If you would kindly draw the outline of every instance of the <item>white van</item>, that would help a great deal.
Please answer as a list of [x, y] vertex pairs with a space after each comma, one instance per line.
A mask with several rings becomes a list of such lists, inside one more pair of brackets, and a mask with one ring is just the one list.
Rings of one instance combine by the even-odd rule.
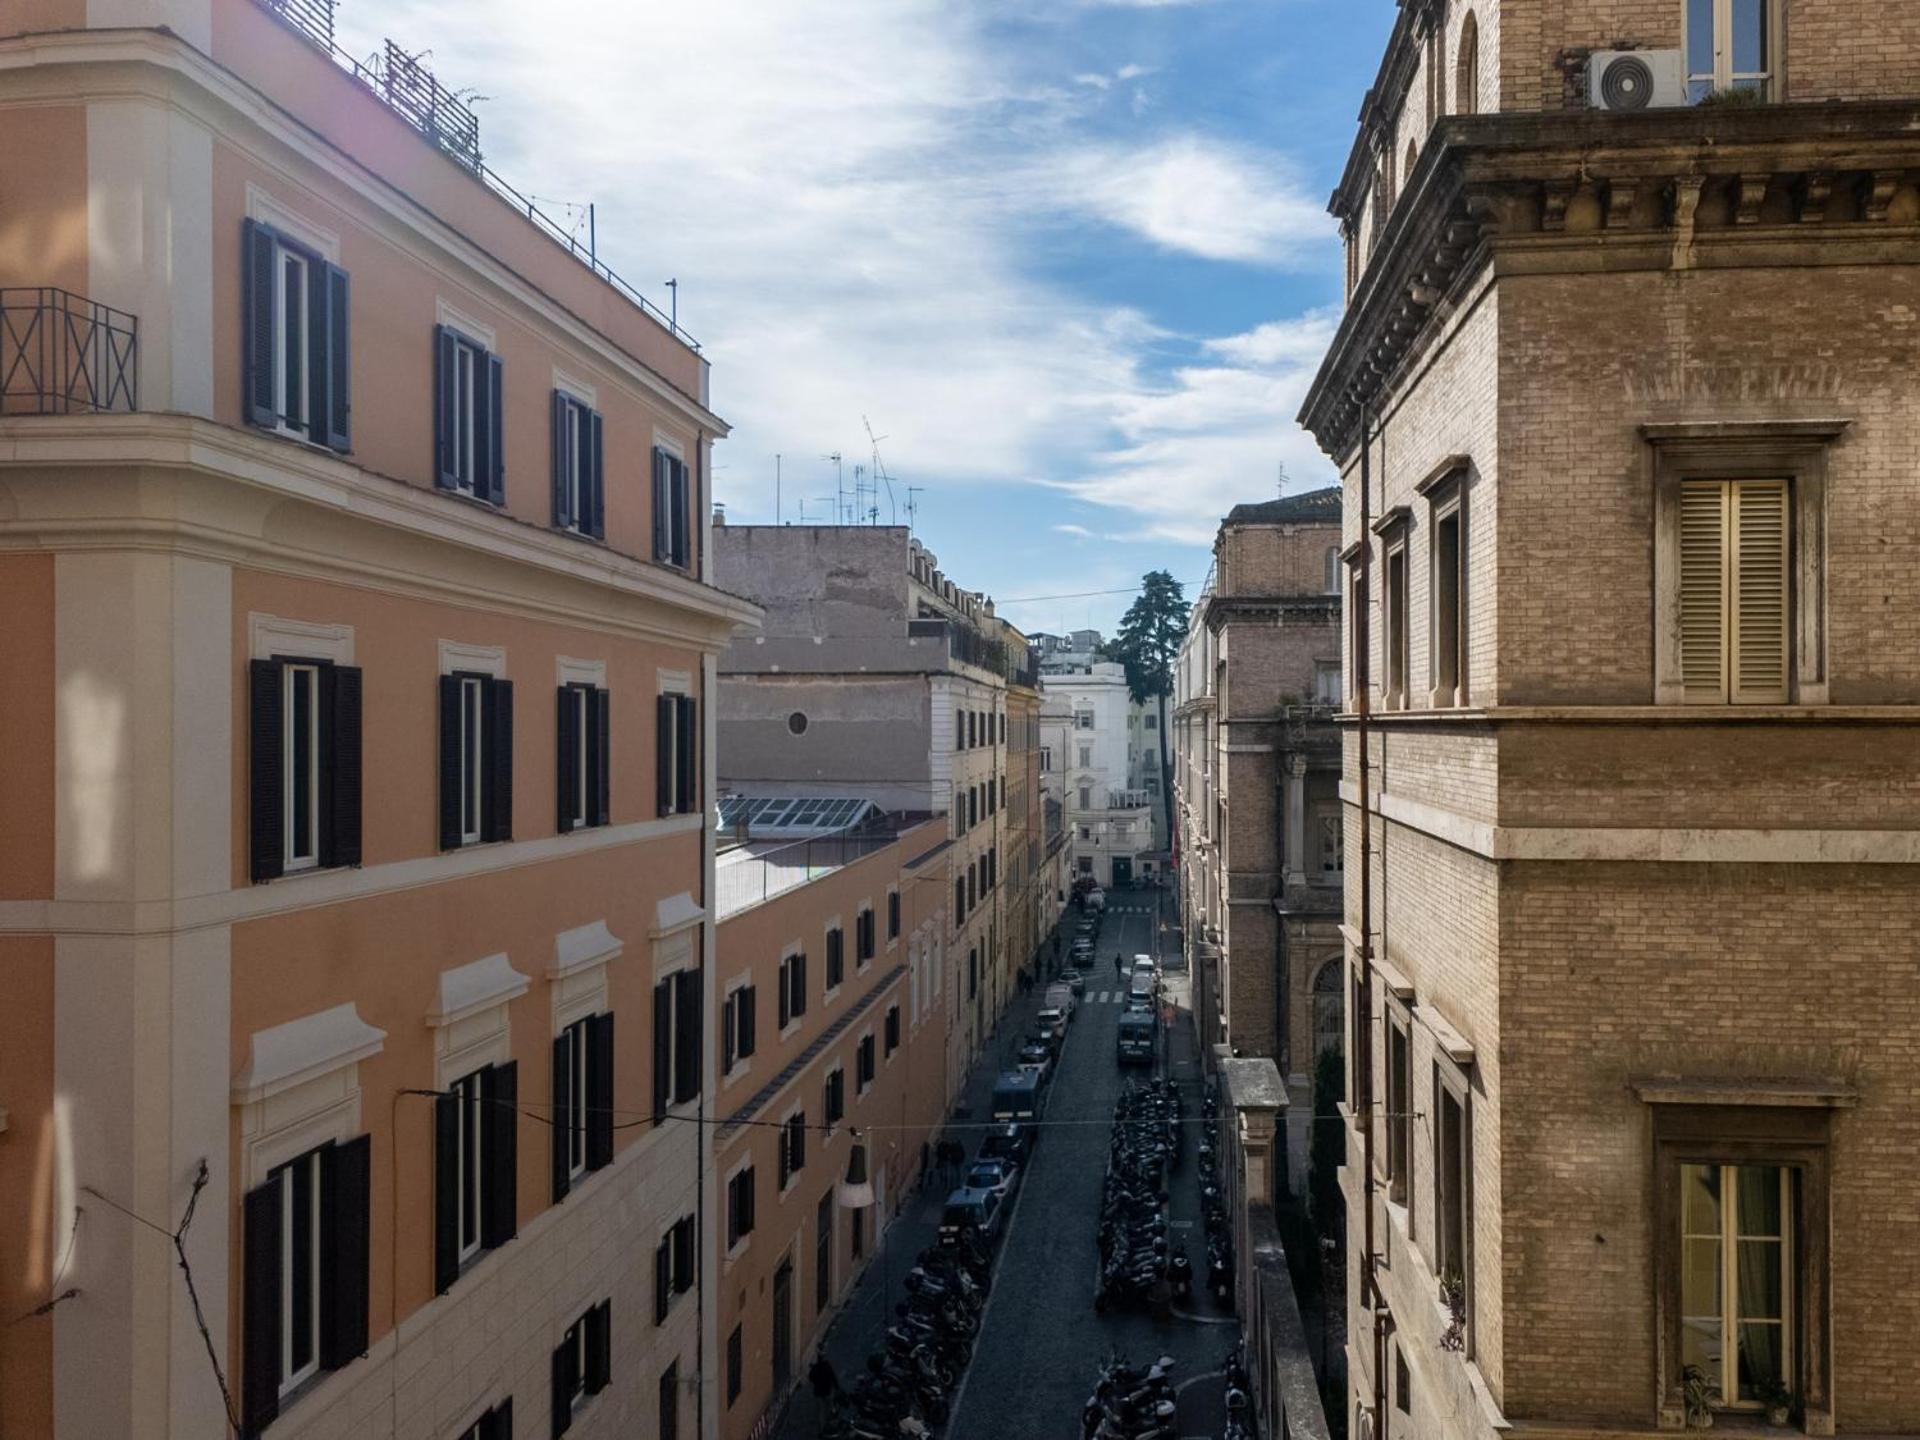
[[1126, 1003], [1128, 1009], [1149, 1009], [1153, 1008], [1156, 985], [1154, 978], [1150, 973], [1136, 973], [1130, 979]]

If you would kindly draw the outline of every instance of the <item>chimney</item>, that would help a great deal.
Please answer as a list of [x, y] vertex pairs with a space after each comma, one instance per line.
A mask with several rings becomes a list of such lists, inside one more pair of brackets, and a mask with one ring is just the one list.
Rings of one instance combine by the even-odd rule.
[[722, 527], [726, 525], [725, 503], [715, 501], [713, 505], [712, 524], [717, 527]]

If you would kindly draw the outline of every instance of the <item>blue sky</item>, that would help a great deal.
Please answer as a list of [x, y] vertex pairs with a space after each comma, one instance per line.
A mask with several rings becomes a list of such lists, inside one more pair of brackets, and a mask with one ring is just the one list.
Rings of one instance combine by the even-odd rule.
[[1331, 482], [1331, 469], [1291, 420], [1337, 319], [1341, 258], [1325, 207], [1396, 9], [1391, 0], [622, 0], [342, 0], [341, 43], [367, 54], [382, 33], [430, 56], [444, 83], [478, 91], [483, 141], [492, 167], [542, 200], [596, 202], [600, 255], [651, 295], [678, 277], [681, 319], [714, 361], [714, 406], [735, 428], [716, 454], [715, 494], [738, 523], [773, 520], [775, 455], [782, 455], [784, 519], [823, 515], [835, 490], [831, 451], [866, 464], [870, 420], [900, 503], [905, 485], [921, 486], [917, 530], [958, 583], [989, 591], [1027, 629], [1111, 628], [1128, 595], [1015, 603], [1022, 598], [1127, 587], [1153, 567], [1194, 583], [1205, 574], [1213, 525], [1233, 502], [1271, 497], [1283, 463], [1293, 491]]

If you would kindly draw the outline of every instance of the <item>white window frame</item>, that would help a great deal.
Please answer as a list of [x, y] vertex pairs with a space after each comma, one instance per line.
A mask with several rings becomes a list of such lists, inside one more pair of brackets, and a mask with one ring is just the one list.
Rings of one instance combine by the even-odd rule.
[[[1320, 861], [1316, 873], [1323, 878], [1338, 877], [1344, 873], [1344, 817], [1338, 806], [1316, 810], [1315, 819], [1319, 832], [1319, 851]], [[1333, 866], [1326, 863], [1330, 854], [1339, 857]], [[1329, 844], [1329, 831], [1335, 843]]]
[[589, 533], [584, 523], [590, 500], [590, 471], [591, 457], [582, 441], [583, 419], [593, 411], [593, 406], [573, 393], [563, 391], [565, 424], [564, 449], [565, 482], [568, 493], [570, 520], [568, 531], [580, 534]]
[[459, 692], [460, 779], [461, 791], [461, 844], [468, 845], [479, 843], [483, 835], [485, 810], [484, 773], [486, 682], [484, 677], [463, 673], [457, 677]]
[[455, 357], [453, 426], [457, 440], [451, 470], [456, 492], [472, 496], [478, 488], [477, 448], [480, 437], [478, 425], [481, 395], [486, 382], [483, 362], [489, 350], [455, 328], [452, 333]]
[[[1383, 709], [1396, 710], [1408, 708], [1412, 659], [1410, 639], [1412, 604], [1412, 557], [1406, 534], [1403, 530], [1387, 543], [1381, 567], [1381, 600], [1384, 640], [1382, 662]], [[1394, 571], [1397, 558], [1400, 571], [1399, 615], [1395, 614]]]
[[475, 1071], [460, 1078], [447, 1087], [459, 1102], [460, 1110], [456, 1131], [456, 1213], [457, 1259], [463, 1265], [485, 1250], [484, 1199], [485, 1177], [485, 1118], [482, 1112], [482, 1072]]
[[[854, 1047], [855, 1083], [854, 1103], [859, 1103], [876, 1087], [879, 1070], [879, 1043], [876, 1030], [870, 1026], [862, 1032]], [[870, 1077], [863, 1085], [860, 1080], [860, 1053], [870, 1043], [873, 1047], [874, 1061]]]
[[[319, 749], [321, 716], [320, 705], [320, 666], [310, 662], [288, 660], [282, 664], [282, 740], [283, 870], [288, 873], [319, 868], [319, 819], [321, 804]], [[309, 719], [307, 755], [296, 756], [295, 735], [296, 676], [307, 676], [308, 688], [306, 703]], [[299, 835], [296, 826], [296, 794], [303, 783], [308, 793], [306, 835]], [[297, 854], [300, 842], [306, 845], [306, 855]]]
[[[1679, 1167], [1683, 1191], [1679, 1206], [1681, 1221], [1681, 1247], [1676, 1261], [1684, 1268], [1688, 1246], [1693, 1240], [1712, 1239], [1719, 1245], [1720, 1313], [1721, 1373], [1717, 1404], [1727, 1409], [1756, 1410], [1763, 1408], [1763, 1401], [1738, 1398], [1739, 1333], [1743, 1324], [1779, 1324], [1785, 1373], [1780, 1378], [1791, 1387], [1793, 1374], [1794, 1316], [1799, 1300], [1796, 1284], [1794, 1241], [1795, 1226], [1793, 1168], [1784, 1164], [1759, 1161], [1751, 1163], [1687, 1162]], [[1742, 1243], [1778, 1243], [1781, 1269], [1781, 1314], [1776, 1322], [1772, 1316], [1748, 1321], [1739, 1310], [1739, 1256]], [[1730, 1177], [1742, 1169], [1776, 1169], [1780, 1192], [1781, 1233], [1776, 1236], [1745, 1236], [1738, 1229], [1739, 1195]], [[1685, 1183], [1688, 1170], [1698, 1168], [1720, 1171], [1719, 1235], [1709, 1237], [1686, 1229]], [[1685, 1312], [1683, 1277], [1681, 1315], [1683, 1341], [1688, 1318]]]
[[[311, 292], [313, 257], [300, 248], [287, 244], [278, 235], [272, 237], [274, 289], [273, 308], [273, 391], [276, 414], [275, 429], [282, 434], [304, 440], [313, 441], [314, 417], [306, 413], [311, 403], [309, 364], [310, 360]], [[287, 295], [289, 274], [297, 277], [295, 312], [290, 315]], [[298, 324], [297, 343], [289, 347], [289, 323]], [[290, 347], [294, 356], [294, 374], [288, 374], [288, 355]]]
[[[280, 1281], [281, 1341], [278, 1371], [280, 1379], [278, 1395], [282, 1399], [321, 1371], [321, 1202], [323, 1146], [306, 1152], [275, 1168], [273, 1175], [281, 1190]], [[293, 1356], [295, 1307], [293, 1276], [296, 1243], [301, 1241], [295, 1211], [295, 1171], [303, 1166], [310, 1170], [310, 1202], [305, 1242], [310, 1273], [308, 1303], [309, 1353], [305, 1361], [296, 1367]]]
[[1760, 71], [1737, 71], [1733, 69], [1733, 23], [1736, 0], [1707, 0], [1712, 10], [1712, 71], [1693, 71], [1691, 61], [1694, 0], [1683, 0], [1683, 26], [1682, 57], [1687, 69], [1686, 80], [1689, 103], [1697, 103], [1707, 95], [1733, 89], [1753, 89], [1769, 99], [1774, 96], [1779, 70], [1778, 46], [1782, 31], [1777, 0], [1760, 0], [1759, 8], [1763, 30], [1763, 46], [1767, 68]]
[[564, 1117], [556, 1115], [555, 1122], [563, 1122], [567, 1128], [567, 1156], [569, 1181], [578, 1183], [587, 1172], [587, 1130], [586, 1095], [588, 1079], [587, 1050], [587, 1035], [592, 1016], [581, 1016], [562, 1027], [558, 1037], [565, 1040], [568, 1046], [567, 1063], [569, 1075], [569, 1088], [567, 1112]]
[[567, 687], [572, 697], [572, 720], [576, 759], [571, 822], [574, 829], [584, 829], [590, 825], [590, 782], [593, 777], [593, 767], [589, 762], [589, 708], [597, 702], [594, 688], [571, 683]]

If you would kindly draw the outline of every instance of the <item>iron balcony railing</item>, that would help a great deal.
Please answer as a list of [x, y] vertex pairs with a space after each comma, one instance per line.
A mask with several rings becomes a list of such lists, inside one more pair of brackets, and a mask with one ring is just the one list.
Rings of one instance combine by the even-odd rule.
[[751, 855], [720, 856], [715, 875], [715, 916], [720, 920], [774, 898], [885, 849], [899, 839], [899, 828], [884, 822], [879, 825], [789, 843]]
[[138, 317], [55, 287], [0, 287], [0, 415], [54, 415], [137, 410], [137, 385]]

